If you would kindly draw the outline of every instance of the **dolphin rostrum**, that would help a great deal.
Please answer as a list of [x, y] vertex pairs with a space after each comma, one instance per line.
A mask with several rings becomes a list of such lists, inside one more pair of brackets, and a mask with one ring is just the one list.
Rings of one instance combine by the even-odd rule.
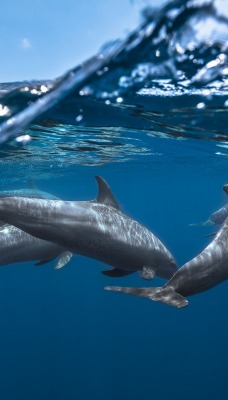
[[101, 177], [96, 176], [99, 189], [98, 198], [92, 201], [65, 201], [45, 199], [37, 199], [18, 197], [9, 197], [0, 199], [0, 219], [15, 226], [40, 239], [50, 241], [66, 248], [74, 253], [98, 260], [114, 268], [108, 271], [102, 271], [106, 275], [115, 277], [127, 275], [140, 269], [143, 278], [151, 279], [156, 275], [168, 280], [177, 270], [177, 266], [171, 254], [157, 237], [145, 227], [121, 212], [117, 203], [108, 185]]
[[193, 295], [211, 288], [220, 283], [228, 278], [228, 218], [227, 218], [215, 237], [211, 242], [201, 253], [181, 267], [167, 283], [163, 287], [145, 288], [122, 287], [108, 286], [104, 289], [123, 293], [130, 294], [141, 297], [146, 297], [152, 300], [167, 304], [179, 308], [184, 307], [188, 305], [188, 301], [185, 297]]
[[[57, 263], [55, 267], [57, 269], [61, 268], [67, 264], [73, 255], [67, 249], [57, 244], [36, 238], [17, 228], [2, 221], [0, 221], [0, 266], [15, 263], [33, 261], [38, 261], [36, 265], [41, 265], [46, 263], [57, 257], [58, 259]], [[28, 189], [19, 189], [21, 190], [1, 191], [0, 194], [0, 198], [17, 196], [18, 197], [27, 196], [31, 198], [41, 198], [56, 199], [56, 197], [40, 190]]]

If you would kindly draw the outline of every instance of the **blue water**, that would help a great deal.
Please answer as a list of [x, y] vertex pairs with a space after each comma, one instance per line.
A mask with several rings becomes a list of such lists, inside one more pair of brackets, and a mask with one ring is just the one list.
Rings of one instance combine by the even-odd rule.
[[[196, 82], [196, 69], [192, 70], [190, 49], [186, 49], [183, 65], [177, 64], [182, 72], [179, 82], [170, 71], [160, 77], [146, 74], [139, 83], [132, 72], [138, 66], [136, 56], [131, 54], [129, 63], [120, 59], [121, 68], [113, 67], [111, 78], [93, 78], [81, 94], [70, 90], [64, 101], [60, 95], [54, 108], [47, 109], [45, 114], [36, 115], [29, 111], [33, 123], [28, 125], [23, 116], [18, 123], [17, 116], [39, 98], [39, 93], [35, 93], [44, 83], [21, 83], [2, 85], [2, 105], [10, 110], [2, 118], [3, 124], [0, 128], [5, 135], [7, 118], [14, 118], [16, 130], [5, 136], [0, 151], [1, 190], [28, 188], [31, 182], [39, 189], [66, 200], [93, 200], [98, 193], [94, 175], [101, 175], [109, 184], [123, 211], [149, 228], [166, 244], [180, 266], [198, 254], [213, 238], [205, 236], [217, 231], [218, 227], [196, 227], [189, 224], [206, 220], [209, 215], [227, 202], [227, 196], [222, 189], [227, 180], [228, 151], [227, 142], [227, 72], [223, 70], [225, 61], [217, 65], [217, 74], [212, 76], [210, 64], [205, 71], [204, 80]], [[189, 307], [178, 309], [144, 299], [103, 291], [106, 285], [135, 286], [162, 286], [166, 281], [156, 278], [151, 282], [143, 281], [137, 273], [126, 277], [113, 279], [100, 273], [106, 266], [94, 260], [75, 255], [69, 264], [61, 270], [54, 270], [55, 260], [38, 268], [32, 263], [20, 263], [0, 268], [1, 331], [0, 336], [0, 397], [4, 400], [73, 400], [77, 399], [122, 400], [172, 399], [197, 400], [225, 400], [227, 396], [228, 321], [227, 316], [228, 290], [226, 281], [212, 289], [189, 298]], [[222, 38], [220, 45], [209, 42], [198, 70], [221, 54], [227, 54]], [[131, 79], [124, 88], [118, 84], [121, 75], [127, 77], [126, 69]], [[139, 53], [148, 55], [148, 48], [142, 46]], [[167, 53], [176, 68], [177, 62], [166, 48]], [[184, 25], [174, 25], [176, 35]], [[196, 45], [194, 55], [198, 61]], [[187, 21], [186, 12], [182, 24]]]

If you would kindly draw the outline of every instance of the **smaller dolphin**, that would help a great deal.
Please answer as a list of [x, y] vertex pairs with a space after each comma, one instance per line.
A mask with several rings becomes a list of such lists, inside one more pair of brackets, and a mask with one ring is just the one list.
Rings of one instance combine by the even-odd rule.
[[[228, 203], [225, 204], [225, 205], [218, 210], [211, 214], [207, 220], [202, 222], [189, 224], [191, 225], [189, 226], [210, 226], [216, 224], [222, 224], [228, 216]], [[228, 194], [228, 184], [225, 184], [223, 187], [224, 192], [227, 194]]]
[[189, 226], [211, 226], [217, 224], [221, 224], [224, 222], [228, 215], [228, 203], [225, 204], [225, 205], [218, 210], [211, 214], [207, 220], [202, 222], [189, 224], [191, 225]]
[[[36, 238], [13, 226], [0, 221], [0, 266], [21, 262], [38, 261], [35, 265], [42, 265], [47, 263], [57, 257], [58, 261], [55, 268], [59, 269], [66, 265], [70, 260], [72, 258], [73, 254], [66, 250], [66, 248], [50, 242]], [[18, 197], [26, 196], [29, 198], [57, 199], [55, 196], [37, 189], [21, 189], [17, 190], [0, 191], [0, 198], [17, 196]]]
[[66, 201], [20, 197], [8, 197], [0, 199], [0, 219], [15, 226], [40, 239], [47, 240], [66, 248], [72, 252], [98, 260], [114, 268], [115, 269], [103, 272], [107, 275], [113, 277], [126, 275], [140, 270], [143, 279], [152, 279], [155, 274], [168, 280], [176, 272], [177, 266], [171, 254], [159, 239], [145, 227], [121, 212], [117, 202], [107, 184], [102, 178], [96, 177], [99, 189], [97, 199], [92, 201]]
[[15, 190], [11, 190], [1, 191], [0, 194], [0, 198], [11, 197], [22, 197], [46, 199], [57, 199], [57, 197], [49, 193], [42, 191], [38, 189], [17, 189]]
[[42, 265], [47, 263], [57, 257], [58, 257], [58, 261], [55, 267], [57, 269], [59, 269], [66, 265], [70, 260], [73, 254], [69, 252], [65, 248], [56, 244], [36, 238], [15, 227], [11, 225], [6, 224], [0, 227], [0, 266], [6, 265], [14, 263], [34, 261], [38, 261], [37, 265]]
[[228, 218], [227, 218], [212, 242], [198, 255], [179, 269], [164, 287], [144, 288], [125, 287], [109, 286], [105, 287], [105, 290], [116, 291], [116, 292], [129, 294], [141, 297], [146, 297], [152, 300], [167, 304], [179, 308], [187, 306], [188, 302], [187, 297], [211, 288], [220, 283], [228, 278]]

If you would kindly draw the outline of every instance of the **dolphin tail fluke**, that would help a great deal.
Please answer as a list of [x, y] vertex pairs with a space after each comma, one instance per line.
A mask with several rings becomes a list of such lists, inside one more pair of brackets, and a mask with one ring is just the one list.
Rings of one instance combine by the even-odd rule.
[[123, 287], [113, 286], [107, 286], [104, 290], [114, 291], [116, 292], [128, 294], [140, 297], [145, 297], [150, 299], [151, 300], [160, 302], [177, 308], [181, 308], [187, 306], [188, 304], [188, 300], [176, 292], [172, 287], [169, 287], [145, 288]]

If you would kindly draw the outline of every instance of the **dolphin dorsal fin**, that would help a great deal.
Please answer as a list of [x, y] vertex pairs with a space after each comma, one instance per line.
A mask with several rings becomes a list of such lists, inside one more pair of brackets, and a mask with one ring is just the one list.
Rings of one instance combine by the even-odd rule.
[[110, 206], [119, 210], [120, 208], [111, 190], [105, 180], [99, 176], [95, 176], [98, 186], [98, 195], [96, 201], [99, 203], [104, 204]]

